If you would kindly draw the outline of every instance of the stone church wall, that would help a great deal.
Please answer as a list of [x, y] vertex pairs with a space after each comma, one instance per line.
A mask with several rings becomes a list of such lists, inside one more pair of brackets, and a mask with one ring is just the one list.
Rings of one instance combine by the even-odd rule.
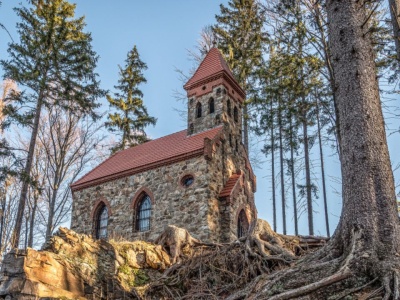
[[[128, 239], [138, 238], [148, 240], [154, 240], [164, 229], [166, 225], [171, 224], [185, 228], [195, 237], [206, 241], [210, 240], [210, 228], [208, 222], [208, 215], [210, 211], [209, 202], [204, 200], [210, 199], [210, 189], [208, 185], [210, 179], [209, 164], [205, 163], [204, 156], [195, 158], [151, 170], [85, 189], [74, 193], [73, 211], [71, 228], [79, 233], [92, 234], [94, 229], [94, 212], [99, 202], [104, 202], [109, 208], [110, 213], [108, 227], [109, 237], [122, 237]], [[134, 210], [132, 203], [137, 192], [144, 188], [149, 191], [152, 201], [151, 230], [147, 232], [138, 232], [134, 230]], [[187, 187], [182, 186], [181, 179], [188, 174], [193, 174], [195, 181], [191, 186]]]

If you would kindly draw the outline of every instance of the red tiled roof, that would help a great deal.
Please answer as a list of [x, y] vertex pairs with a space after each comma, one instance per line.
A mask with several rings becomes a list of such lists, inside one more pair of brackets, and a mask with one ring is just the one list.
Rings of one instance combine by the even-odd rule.
[[197, 84], [219, 74], [224, 73], [234, 82], [236, 86], [244, 96], [244, 92], [238, 84], [226, 62], [219, 50], [216, 48], [212, 48], [207, 54], [203, 60], [194, 74], [184, 86], [185, 89], [188, 89]]
[[241, 174], [233, 174], [228, 180], [225, 186], [222, 190], [219, 195], [219, 198], [227, 197], [230, 196], [235, 187], [241, 176]]
[[222, 125], [210, 130], [199, 133], [194, 135], [188, 136], [186, 130], [162, 137], [145, 143], [116, 153], [80, 179], [71, 185], [71, 189], [75, 191], [91, 186], [119, 178], [124, 177], [163, 165], [186, 159], [200, 155], [204, 152], [204, 138], [214, 139], [222, 129]]

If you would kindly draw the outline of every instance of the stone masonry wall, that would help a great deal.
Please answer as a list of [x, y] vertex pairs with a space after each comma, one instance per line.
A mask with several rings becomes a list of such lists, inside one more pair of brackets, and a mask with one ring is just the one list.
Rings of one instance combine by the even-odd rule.
[[[171, 224], [185, 228], [195, 237], [205, 241], [210, 240], [210, 229], [207, 223], [209, 211], [210, 190], [208, 184], [210, 180], [209, 167], [203, 156], [195, 158], [151, 170], [75, 192], [74, 197], [71, 228], [79, 233], [92, 234], [94, 227], [94, 211], [99, 202], [106, 202], [111, 211], [109, 217], [108, 230], [109, 236], [121, 236], [127, 239], [136, 239], [153, 240], [163, 231], [165, 226]], [[145, 187], [152, 195], [151, 230], [146, 232], [138, 232], [134, 230], [134, 210], [132, 203], [135, 194]], [[190, 187], [181, 186], [181, 178], [188, 174], [193, 174], [195, 181]]]
[[[227, 121], [231, 124], [230, 129], [234, 131], [233, 144], [237, 138], [239, 143], [241, 139], [241, 131], [242, 109], [241, 104], [227, 93], [227, 88], [222, 84], [213, 87], [211, 92], [199, 97], [193, 96], [188, 99], [188, 130], [189, 134], [195, 134], [218, 126]], [[212, 97], [214, 100], [214, 113], [209, 113], [209, 102]], [[199, 102], [202, 108], [202, 116], [198, 118], [196, 108]], [[238, 111], [238, 119], [236, 123], [234, 120], [234, 108], [236, 107]], [[228, 115], [227, 105], [228, 99], [231, 104], [231, 116]], [[191, 132], [191, 127], [193, 127], [193, 132]]]
[[[228, 242], [237, 239], [237, 224], [239, 211], [244, 209], [249, 223], [257, 217], [254, 201], [253, 187], [250, 178], [250, 172], [245, 167], [244, 149], [242, 145], [238, 151], [231, 147], [226, 137], [229, 131], [226, 131], [224, 141], [215, 146], [213, 158], [210, 162], [210, 169], [212, 177], [210, 183], [210, 203], [216, 203], [212, 213], [209, 218], [209, 224], [219, 223], [215, 227], [219, 231], [214, 233], [219, 237], [214, 239], [223, 242]], [[231, 201], [227, 199], [219, 199], [219, 194], [231, 176], [239, 171], [242, 173], [243, 179], [238, 183], [238, 187], [234, 190]]]

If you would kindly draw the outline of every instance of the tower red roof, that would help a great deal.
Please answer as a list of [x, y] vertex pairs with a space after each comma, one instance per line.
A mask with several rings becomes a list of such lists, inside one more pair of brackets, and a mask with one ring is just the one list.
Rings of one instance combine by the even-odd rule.
[[184, 86], [185, 89], [188, 90], [193, 88], [206, 82], [211, 81], [214, 77], [223, 76], [227, 77], [227, 78], [235, 89], [244, 97], [245, 93], [239, 85], [234, 77], [225, 60], [220, 52], [217, 48], [212, 48], [207, 54], [203, 60], [194, 74]]

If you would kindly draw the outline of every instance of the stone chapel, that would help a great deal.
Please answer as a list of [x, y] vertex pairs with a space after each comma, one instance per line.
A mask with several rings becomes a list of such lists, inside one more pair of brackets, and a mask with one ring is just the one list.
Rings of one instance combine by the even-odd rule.
[[77, 232], [92, 235], [96, 238], [122, 237], [128, 239], [154, 240], [169, 224], [187, 229], [191, 235], [203, 241], [226, 242], [235, 240], [246, 232], [250, 223], [256, 216], [254, 193], [256, 189], [256, 179], [242, 141], [242, 106], [245, 99], [245, 93], [234, 78], [226, 62], [217, 48], [212, 48], [201, 63], [194, 75], [184, 86], [188, 99], [188, 119], [187, 130], [180, 131], [116, 153], [71, 185], [73, 201], [71, 228]]

